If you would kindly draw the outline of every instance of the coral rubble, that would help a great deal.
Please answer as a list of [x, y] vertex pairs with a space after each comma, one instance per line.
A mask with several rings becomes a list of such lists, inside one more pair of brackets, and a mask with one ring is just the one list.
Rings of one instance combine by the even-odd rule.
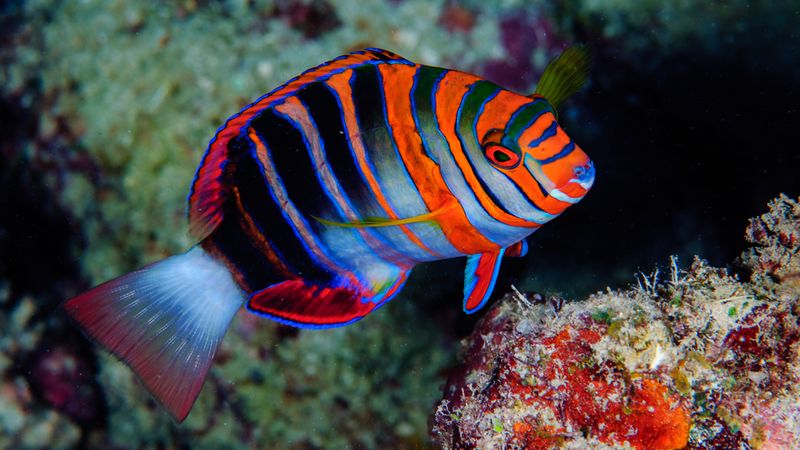
[[[43, 326], [31, 319], [36, 310], [32, 298], [24, 298], [15, 305], [10, 304], [8, 285], [0, 281], [0, 329], [4, 330], [0, 338], [0, 448], [38, 448], [67, 449], [72, 448], [78, 443], [80, 436], [79, 426], [70, 418], [69, 414], [60, 414], [58, 410], [44, 407], [35, 394], [36, 389], [32, 384], [42, 376], [49, 377], [54, 371], [47, 367], [47, 359], [42, 360], [43, 367], [37, 364], [39, 373], [31, 376], [20, 372], [16, 366], [21, 356], [32, 352], [42, 342]], [[44, 395], [46, 402], [56, 402], [62, 399], [75, 399], [77, 388], [63, 385], [64, 389], [58, 393], [54, 390], [45, 391]]]
[[532, 303], [524, 294], [509, 295], [482, 319], [463, 348], [463, 366], [452, 374], [436, 412], [433, 434], [442, 448], [578, 448], [614, 446], [642, 449], [712, 448], [798, 448], [800, 444], [800, 324], [800, 286], [797, 282], [800, 259], [800, 203], [783, 196], [770, 202], [770, 212], [752, 220], [746, 234], [751, 247], [740, 259], [751, 280], [743, 281], [696, 258], [688, 270], [680, 270], [673, 259], [666, 276], [641, 276], [636, 287], [621, 291], [608, 290], [555, 309], [552, 302]]

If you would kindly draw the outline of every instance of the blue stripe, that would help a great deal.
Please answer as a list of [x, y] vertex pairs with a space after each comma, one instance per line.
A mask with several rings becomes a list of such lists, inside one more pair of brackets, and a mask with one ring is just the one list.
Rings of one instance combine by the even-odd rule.
[[[416, 184], [412, 178], [399, 151], [388, 116], [383, 76], [380, 70], [376, 68], [375, 72], [378, 84], [377, 83], [382, 107], [382, 118], [387, 130], [387, 136], [392, 148], [394, 152], [393, 156], [400, 170], [400, 175], [402, 179], [409, 188], [408, 195], [408, 203], [413, 203], [413, 208], [426, 213], [429, 211]], [[426, 248], [418, 247], [427, 254], [437, 257], [442, 257], [442, 250], [448, 254], [455, 251], [451, 244], [445, 239], [434, 238], [434, 242], [424, 240], [425, 234], [418, 231], [424, 227], [431, 226], [424, 224], [410, 224], [409, 228], [414, 235], [424, 244]], [[393, 196], [397, 196], [397, 192], [391, 189], [386, 192], [386, 198], [390, 203]], [[439, 231], [437, 235], [443, 234]]]
[[[279, 207], [280, 212], [284, 220], [284, 223], [288, 224], [305, 252], [307, 257], [316, 265], [320, 267], [324, 267], [314, 254], [294, 223], [289, 216], [285, 208]], [[267, 178], [265, 169], [256, 154], [255, 145], [251, 149], [251, 157], [260, 170], [263, 181], [275, 205], [280, 205], [280, 201], [275, 192], [274, 188]], [[292, 272], [297, 273], [297, 269], [293, 268], [291, 261], [282, 254], [277, 246], [272, 246], [275, 253], [287, 267]], [[265, 148], [267, 158], [270, 158], [271, 151], [269, 145], [263, 137], [257, 133], [262, 144]], [[263, 236], [268, 236], [260, 225], [258, 221], [252, 220]], [[280, 186], [284, 185], [280, 179], [280, 175], [276, 172], [277, 181]], [[284, 190], [284, 194], [288, 197]]]
[[526, 104], [520, 106], [511, 116], [507, 122], [506, 129], [510, 128], [513, 123], [515, 122], [519, 115], [523, 113], [526, 109], [530, 103], [526, 103]]
[[[357, 121], [366, 152], [365, 158], [379, 185], [392, 212], [399, 217], [411, 217], [426, 213], [428, 209], [401, 158], [387, 118], [385, 93], [380, 72], [377, 67], [363, 67], [354, 71], [355, 75], [351, 81], [351, 86]], [[378, 230], [398, 244], [403, 253], [417, 261], [424, 261], [441, 258], [441, 254], [431, 241], [422, 241], [424, 232], [430, 228], [430, 224], [407, 224], [408, 229], [423, 242], [422, 247], [396, 227], [384, 228]], [[434, 239], [440, 248], [444, 239]], [[455, 250], [447, 249], [447, 254]]]
[[[286, 190], [285, 191], [283, 179], [275, 166], [275, 174], [278, 184], [286, 197], [288, 202], [298, 213], [299, 219], [302, 223], [309, 231], [310, 237], [317, 245], [322, 253], [334, 263], [337, 267], [329, 268], [336, 273], [336, 269], [340, 269], [353, 270], [350, 266], [343, 264], [331, 255], [325, 244], [316, 234], [313, 228], [304, 216], [303, 212], [298, 209]], [[301, 138], [312, 161], [310, 144], [307, 137], [297, 123], [291, 117], [276, 110], [272, 109], [272, 113], [276, 116], [284, 120], [297, 131]], [[297, 224], [293, 222], [286, 212], [286, 208], [281, 208], [281, 212], [285, 219], [290, 224], [309, 254], [319, 265], [324, 266], [324, 264], [316, 258], [313, 252], [300, 233]], [[265, 147], [267, 154], [266, 156], [269, 160], [274, 162], [271, 151], [266, 140], [258, 131], [257, 127], [253, 127]], [[321, 189], [327, 192], [327, 190], [319, 176], [318, 171], [312, 169], [316, 175]]]
[[[504, 130], [505, 138], [512, 142], [517, 142], [520, 135], [527, 129], [543, 114], [549, 112], [553, 112], [548, 102], [542, 98], [537, 98], [532, 101], [520, 107], [512, 116], [507, 123]], [[532, 111], [536, 113], [529, 119], [521, 126], [518, 122], [524, 119], [526, 113]]]
[[575, 148], [575, 143], [571, 141], [567, 144], [566, 144], [560, 152], [548, 158], [541, 160], [537, 160], [543, 165], [548, 164], [553, 162], [566, 156], [573, 152]]
[[[401, 175], [403, 179], [408, 185], [412, 187], [413, 192], [417, 194], [417, 197], [427, 213], [427, 208], [422, 200], [417, 187], [410, 175], [399, 151], [396, 143], [391, 125], [388, 119], [388, 114], [386, 102], [383, 78], [380, 70], [375, 70], [376, 74], [380, 93], [383, 112], [383, 121], [388, 131], [388, 137], [394, 152], [394, 156], [402, 169], [401, 171]], [[387, 201], [389, 200], [387, 196]]]
[[[353, 146], [351, 136], [359, 130], [348, 130], [342, 102], [337, 90], [326, 85], [336, 101], [338, 107], [342, 129], [344, 133], [353, 166], [360, 176], [360, 187], [370, 194], [365, 196], [371, 200], [371, 205], [361, 205], [375, 213], [376, 216], [384, 214], [383, 209], [372, 194], [360, 165], [357, 163], [358, 159]], [[409, 258], [405, 255], [388, 239], [375, 229], [366, 228], [372, 237], [392, 251], [392, 254], [404, 258], [404, 263], [409, 263]], [[352, 72], [350, 78], [349, 83], [352, 79]]]
[[528, 244], [526, 239], [524, 239], [520, 241], [521, 245], [519, 257], [523, 257], [527, 255], [528, 251]]
[[528, 145], [530, 148], [534, 148], [538, 146], [547, 139], [556, 135], [558, 127], [557, 121], [553, 121], [549, 127], [537, 138], [533, 139]]
[[[471, 85], [467, 92], [462, 97], [457, 110], [455, 125], [456, 136], [461, 147], [465, 155], [470, 168], [475, 175], [482, 189], [488, 196], [494, 205], [501, 209], [505, 213], [512, 216], [516, 216], [507, 207], [497, 196], [488, 184], [488, 180], [484, 178], [476, 166], [474, 159], [470, 154], [470, 149], [477, 150], [472, 146], [468, 146], [464, 141], [463, 132], [468, 130], [462, 129], [462, 115], [465, 104], [469, 101], [475, 90], [478, 86], [491, 85], [491, 83], [484, 81], [477, 81]], [[501, 88], [494, 86], [495, 92], [482, 102], [478, 109], [484, 108], [489, 99], [499, 94]], [[480, 139], [477, 137], [476, 126], [472, 126], [471, 134], [474, 138], [474, 143], [480, 145]], [[508, 179], [506, 175], [489, 167], [489, 169], [500, 174], [503, 178]], [[482, 161], [485, 160], [482, 150], [478, 150]], [[476, 124], [479, 116], [476, 114], [474, 124]], [[516, 184], [512, 184], [516, 189]]]
[[[298, 98], [305, 109], [310, 123], [320, 138], [319, 143], [323, 161], [330, 169], [331, 165], [328, 161], [325, 142], [315, 121], [312, 112], [302, 98]], [[326, 186], [320, 170], [314, 170], [321, 187], [338, 213], [343, 217], [346, 222], [350, 220], [347, 215], [344, 208], [340, 206], [333, 192]], [[369, 245], [359, 229], [342, 229], [338, 231], [349, 234], [356, 240], [355, 244], [361, 244], [365, 251], [379, 259], [381, 259]], [[342, 195], [342, 199], [347, 206], [358, 215], [358, 209], [347, 196], [345, 191], [338, 179], [335, 173], [331, 170], [331, 177], [335, 186], [336, 186]], [[374, 230], [366, 229], [366, 234], [375, 235]], [[313, 152], [308, 146], [309, 155], [314, 162]], [[407, 264], [411, 262], [405, 258], [402, 262]], [[324, 84], [321, 84], [325, 90], [329, 88]], [[394, 263], [398, 261], [385, 261]], [[333, 245], [338, 242], [332, 242]], [[364, 253], [364, 257], [368, 256]]]
[[[216, 130], [203, 155], [201, 162], [205, 161], [213, 145], [216, 141], [220, 133], [227, 128], [229, 123], [264, 99], [272, 95], [307, 74], [314, 71], [346, 58], [354, 54], [360, 55], [365, 54], [365, 51], [356, 51], [345, 55], [340, 56], [324, 63], [306, 70], [253, 101], [238, 112], [230, 117]], [[365, 65], [390, 64], [415, 65], [413, 62], [400, 58], [402, 59], [384, 60], [380, 59], [363, 61], [359, 63], [346, 66], [326, 74], [322, 77], [313, 80], [315, 81], [323, 81], [335, 75], [351, 69]], [[190, 202], [194, 193], [194, 189], [200, 170], [205, 164], [200, 164], [197, 169], [192, 181], [190, 189], [187, 198], [187, 202]], [[284, 95], [276, 98], [271, 102], [262, 106], [262, 110], [294, 94], [297, 90], [292, 90]], [[369, 48], [370, 51], [376, 51], [381, 49]], [[241, 128], [246, 130], [248, 125]]]
[[[449, 157], [442, 166], [441, 172], [445, 181], [459, 200], [470, 223], [475, 229], [488, 240], [499, 245], [504, 245], [497, 242], [498, 239], [505, 241], [509, 238], [509, 234], [517, 234], [523, 231], [529, 235], [529, 230], [511, 226], [499, 221], [490, 214], [481, 203], [472, 189], [467, 182], [462, 170], [455, 161], [447, 140], [440, 128], [435, 97], [442, 79], [448, 71], [444, 71], [435, 81], [432, 87], [431, 94], [432, 105], [431, 106], [435, 129], [440, 141], [444, 144], [444, 152], [443, 157]], [[460, 175], [456, 179], [447, 176], [447, 167], [452, 168], [451, 172]], [[456, 129], [456, 134], [460, 137], [460, 133]], [[478, 208], [470, 208], [473, 204]], [[463, 197], [459, 197], [459, 191]]]

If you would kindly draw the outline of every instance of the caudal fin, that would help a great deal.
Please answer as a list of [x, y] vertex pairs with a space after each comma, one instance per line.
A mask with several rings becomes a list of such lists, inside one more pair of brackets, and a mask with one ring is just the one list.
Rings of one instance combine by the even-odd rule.
[[201, 389], [217, 348], [233, 317], [244, 301], [246, 297], [234, 281], [228, 269], [200, 248], [196, 247], [184, 254], [171, 257], [105, 283], [65, 302], [64, 307], [69, 314], [92, 337], [133, 369], [153, 395], [180, 421], [186, 417]]

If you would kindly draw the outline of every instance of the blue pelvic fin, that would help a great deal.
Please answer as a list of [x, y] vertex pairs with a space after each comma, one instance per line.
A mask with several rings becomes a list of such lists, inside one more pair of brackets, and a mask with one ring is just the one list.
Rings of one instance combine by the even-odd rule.
[[528, 250], [528, 245], [525, 239], [519, 241], [506, 248], [505, 256], [518, 257], [523, 257], [527, 254]]
[[495, 252], [472, 255], [468, 256], [465, 274], [464, 297], [463, 309], [467, 314], [471, 314], [483, 307], [490, 297], [494, 287], [499, 270], [502, 257], [506, 249], [503, 248]]
[[227, 268], [199, 247], [195, 247], [184, 254], [170, 257], [105, 283], [65, 302], [63, 306], [68, 314], [81, 326], [88, 335], [133, 369], [150, 392], [166, 407], [176, 420], [181, 421], [186, 417], [202, 387], [217, 348], [233, 317], [244, 301], [245, 295], [236, 284]]

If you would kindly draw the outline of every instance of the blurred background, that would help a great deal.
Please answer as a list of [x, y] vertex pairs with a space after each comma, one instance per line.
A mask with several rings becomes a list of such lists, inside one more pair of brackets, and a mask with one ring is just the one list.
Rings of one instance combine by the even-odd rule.
[[0, 448], [63, 449], [268, 448], [429, 448], [428, 420], [461, 340], [477, 319], [461, 314], [463, 259], [417, 267], [404, 293], [380, 312], [354, 326], [324, 331], [298, 331], [241, 313], [233, 322], [196, 407], [181, 427], [156, 405], [126, 367], [90, 344], [58, 309], [62, 301], [98, 283], [192, 246], [185, 225], [185, 196], [208, 140], [229, 115], [303, 70], [347, 52], [369, 46], [389, 49], [415, 62], [469, 71], [521, 93], [531, 93], [546, 63], [574, 42], [590, 44], [596, 59], [588, 86], [560, 107], [561, 124], [597, 165], [597, 182], [587, 198], [532, 236], [527, 258], [506, 260], [493, 298], [508, 292], [511, 283], [523, 290], [562, 295], [570, 299], [633, 282], [635, 273], [666, 264], [673, 253], [686, 264], [695, 253], [718, 267], [731, 263], [744, 247], [742, 233], [749, 217], [766, 212], [766, 202], [782, 192], [795, 198], [800, 192], [800, 156], [795, 139], [800, 121], [800, 3], [737, 0], [709, 3], [685, 1], [503, 0], [497, 2], [428, 0], [273, 0], [137, 2], [31, 0], [0, 3]]

